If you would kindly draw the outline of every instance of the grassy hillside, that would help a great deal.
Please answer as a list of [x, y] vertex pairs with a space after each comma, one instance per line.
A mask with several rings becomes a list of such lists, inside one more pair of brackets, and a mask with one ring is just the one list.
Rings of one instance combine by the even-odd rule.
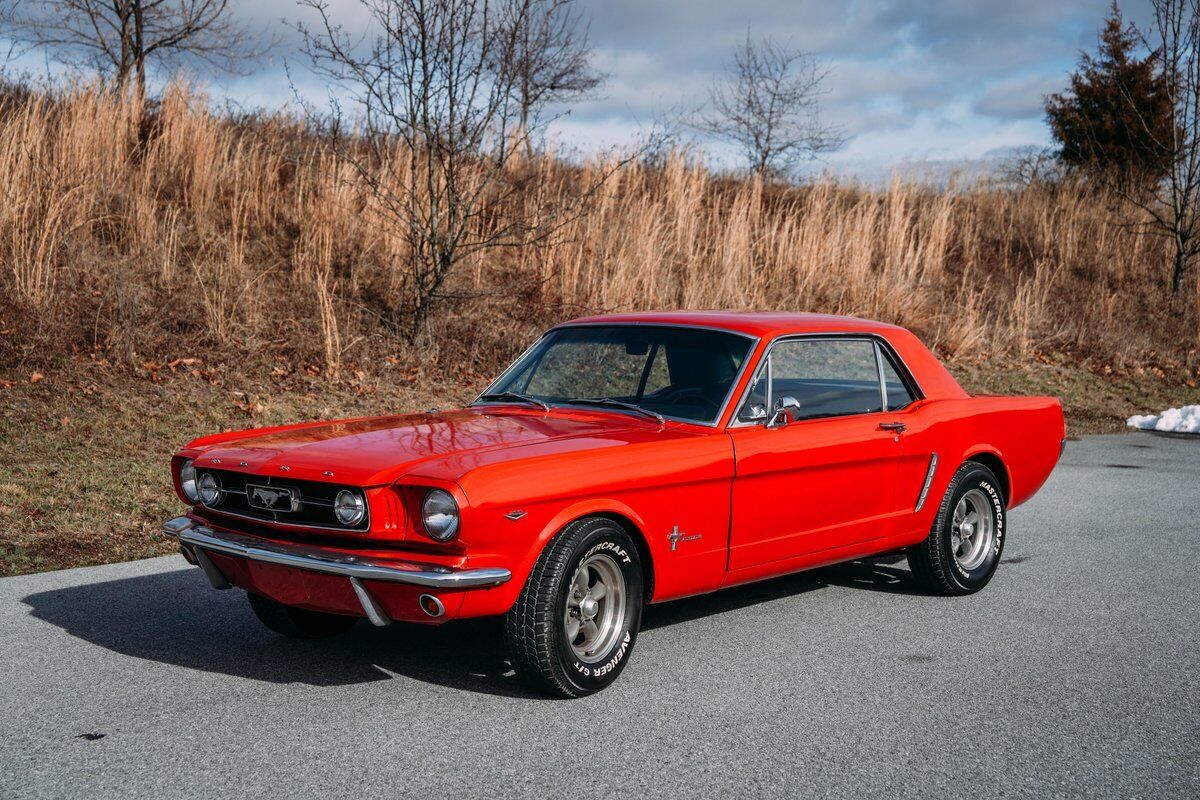
[[[793, 187], [715, 176], [681, 156], [622, 168], [587, 204], [588, 212], [538, 247], [492, 250], [456, 266], [434, 318], [414, 342], [404, 336], [405, 242], [379, 221], [385, 210], [318, 135], [290, 117], [223, 115], [178, 87], [146, 111], [88, 88], [52, 95], [9, 88], [0, 101], [0, 574], [132, 557], [162, 550], [153, 528], [176, 507], [163, 471], [167, 453], [197, 432], [306, 418], [417, 408], [463, 401], [544, 327], [584, 312], [649, 308], [776, 308], [862, 315], [907, 325], [934, 347], [971, 390], [1054, 393], [1065, 397], [1073, 432], [1113, 430], [1127, 414], [1198, 399], [1200, 316], [1195, 282], [1182, 302], [1166, 296], [1166, 243], [1144, 235], [1107, 199], [1074, 185], [1014, 189], [986, 183], [940, 189], [902, 181], [880, 190], [829, 182]], [[541, 157], [518, 165], [541, 195], [575, 203], [604, 165]]]

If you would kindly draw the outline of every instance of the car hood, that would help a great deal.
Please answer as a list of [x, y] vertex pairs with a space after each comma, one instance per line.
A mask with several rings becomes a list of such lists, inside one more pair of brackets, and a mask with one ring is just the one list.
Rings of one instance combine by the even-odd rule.
[[289, 478], [328, 481], [367, 486], [392, 482], [427, 460], [447, 455], [516, 447], [578, 437], [600, 438], [646, 424], [612, 414], [582, 415], [571, 412], [545, 414], [539, 411], [509, 410], [476, 408], [434, 413], [363, 418], [221, 434], [196, 440], [184, 450], [200, 464], [269, 476], [286, 472]]

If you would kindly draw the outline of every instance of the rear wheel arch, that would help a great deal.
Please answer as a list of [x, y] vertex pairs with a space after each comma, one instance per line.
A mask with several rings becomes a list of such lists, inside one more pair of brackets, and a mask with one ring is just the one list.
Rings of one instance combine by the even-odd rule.
[[998, 480], [1006, 509], [1011, 503], [1011, 486], [1009, 472], [1002, 458], [996, 453], [992, 451], [978, 451], [964, 459], [964, 463], [968, 461], [979, 463], [991, 470]]

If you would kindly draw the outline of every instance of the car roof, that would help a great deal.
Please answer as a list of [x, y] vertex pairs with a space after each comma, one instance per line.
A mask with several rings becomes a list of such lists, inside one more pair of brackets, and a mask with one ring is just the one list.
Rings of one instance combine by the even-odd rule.
[[653, 311], [622, 313], [585, 317], [572, 320], [562, 325], [615, 323], [619, 324], [678, 325], [714, 328], [765, 338], [788, 334], [829, 333], [884, 333], [903, 329], [890, 324], [847, 316], [793, 312], [769, 311]]

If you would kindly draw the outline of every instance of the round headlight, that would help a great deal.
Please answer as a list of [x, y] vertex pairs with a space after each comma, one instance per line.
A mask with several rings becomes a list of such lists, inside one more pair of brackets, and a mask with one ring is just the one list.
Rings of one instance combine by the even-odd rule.
[[198, 491], [200, 499], [205, 505], [213, 506], [219, 502], [221, 495], [220, 485], [215, 476], [211, 473], [205, 472], [200, 477], [198, 483]]
[[199, 498], [196, 479], [196, 471], [192, 459], [187, 459], [183, 464], [180, 470], [179, 478], [181, 487], [184, 495], [190, 502], [194, 503], [198, 502]]
[[334, 507], [335, 515], [340, 523], [347, 526], [352, 526], [361, 522], [365, 516], [366, 508], [363, 496], [353, 491], [343, 490], [336, 495]]
[[453, 538], [458, 532], [460, 518], [458, 504], [450, 493], [440, 489], [431, 489], [425, 496], [422, 508], [424, 526], [427, 533], [433, 538], [439, 541], [447, 541]]

